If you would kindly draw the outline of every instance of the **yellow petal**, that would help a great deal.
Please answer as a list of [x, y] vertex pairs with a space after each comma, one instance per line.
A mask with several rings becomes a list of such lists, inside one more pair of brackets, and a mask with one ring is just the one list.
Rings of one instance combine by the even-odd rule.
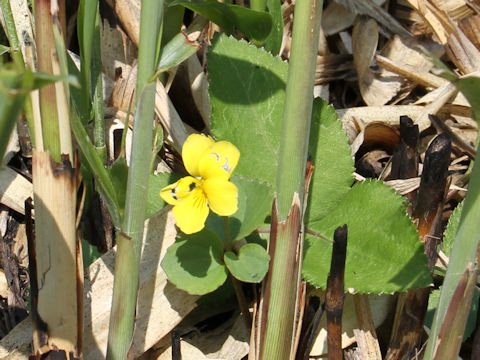
[[229, 179], [236, 166], [237, 166], [240, 155], [239, 150], [234, 145], [227, 141], [221, 141], [216, 143], [205, 151], [200, 159], [199, 170], [200, 175], [203, 179], [207, 179], [216, 177], [220, 177], [224, 179]]
[[189, 174], [195, 177], [201, 176], [200, 175], [198, 166], [201, 158], [208, 149], [215, 144], [214, 140], [210, 137], [203, 134], [191, 134], [186, 140], [182, 148], [182, 156], [185, 167]]
[[184, 200], [173, 207], [173, 213], [180, 230], [186, 234], [191, 234], [200, 231], [204, 226], [209, 210], [207, 203], [207, 199], [201, 188], [196, 188], [193, 192], [188, 195]]
[[188, 196], [196, 189], [200, 186], [200, 180], [197, 179], [190, 176], [187, 176], [174, 183], [167, 186], [160, 191], [160, 195], [163, 200], [169, 204], [173, 205], [177, 205]]
[[203, 181], [203, 189], [208, 199], [209, 206], [212, 211], [222, 216], [229, 216], [234, 214], [238, 209], [238, 190], [235, 184], [227, 180], [218, 177], [216, 178], [210, 178]]

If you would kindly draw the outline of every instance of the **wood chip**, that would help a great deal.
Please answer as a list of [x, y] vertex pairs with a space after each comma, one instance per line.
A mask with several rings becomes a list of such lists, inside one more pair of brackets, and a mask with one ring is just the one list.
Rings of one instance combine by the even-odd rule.
[[10, 208], [24, 215], [25, 213], [24, 204], [26, 199], [33, 196], [33, 186], [27, 179], [20, 175], [9, 167], [4, 167], [0, 169], [0, 202]]

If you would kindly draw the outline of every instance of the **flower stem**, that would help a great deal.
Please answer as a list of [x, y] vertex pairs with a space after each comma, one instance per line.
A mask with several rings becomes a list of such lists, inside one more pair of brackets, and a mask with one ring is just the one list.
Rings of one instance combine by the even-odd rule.
[[[249, 306], [246, 300], [245, 294], [244, 294], [241, 282], [238, 280], [230, 273], [230, 277], [232, 282], [237, 299], [240, 309], [243, 315], [243, 318], [245, 322], [247, 329], [251, 329], [252, 324], [252, 320], [249, 309]], [[225, 252], [232, 251], [233, 249], [233, 245], [231, 239], [229, 221], [228, 217], [224, 216], [224, 221], [225, 243], [224, 248]]]
[[314, 77], [323, 0], [318, 0], [296, 1], [292, 39], [292, 43], [286, 90], [276, 187], [276, 192], [272, 212], [272, 221], [269, 246], [270, 268], [262, 290], [262, 304], [260, 308], [258, 358], [262, 360], [275, 359], [291, 359], [295, 357], [295, 337], [297, 325], [297, 314], [300, 290], [300, 274], [301, 270], [303, 242], [302, 223], [303, 219], [305, 176], [308, 143], [312, 110]]
[[150, 156], [145, 156], [152, 151], [155, 82], [149, 84], [148, 80], [155, 72], [156, 47], [151, 44], [157, 44], [163, 11], [163, 1], [153, 0], [142, 0], [141, 7], [140, 36], [138, 70], [136, 89], [136, 109], [129, 171], [128, 176], [124, 218], [117, 242], [117, 255], [115, 261], [115, 273], [112, 306], [110, 318], [107, 352], [107, 360], [126, 359], [133, 345], [133, 336], [139, 276], [139, 268], [144, 225], [150, 166]]

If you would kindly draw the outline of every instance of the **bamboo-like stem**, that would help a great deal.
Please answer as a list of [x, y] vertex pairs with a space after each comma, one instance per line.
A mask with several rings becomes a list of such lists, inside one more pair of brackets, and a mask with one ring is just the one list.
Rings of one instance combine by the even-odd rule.
[[138, 288], [138, 278], [145, 214], [150, 164], [150, 156], [145, 156], [151, 153], [152, 149], [155, 83], [148, 84], [148, 80], [154, 73], [155, 69], [156, 49], [151, 45], [157, 43], [163, 11], [163, 1], [153, 0], [144, 0], [141, 4], [140, 38], [139, 49], [139, 60], [136, 91], [136, 108], [131, 157], [127, 185], [125, 212], [120, 235], [117, 240], [117, 254], [115, 264], [115, 277], [109, 331], [107, 351], [107, 359], [125, 359], [132, 345], [137, 292]]
[[[53, 21], [51, 11], [51, 0], [37, 0], [35, 3], [35, 18], [37, 47], [38, 69], [39, 71], [51, 74], [53, 73], [52, 66], [52, 59], [51, 54], [55, 52], [55, 45], [53, 33]], [[60, 140], [58, 120], [58, 115], [56, 107], [55, 85], [48, 85], [39, 89], [40, 95], [40, 109], [42, 129], [41, 129], [43, 141], [44, 149], [50, 152], [54, 160], [59, 162], [61, 153], [60, 146]], [[40, 129], [35, 130], [40, 132]]]
[[267, 0], [251, 0], [250, 3], [250, 8], [253, 10], [261, 11], [265, 11], [266, 7]]
[[303, 237], [301, 233], [303, 216], [303, 198], [305, 182], [305, 175], [313, 96], [313, 89], [321, 14], [323, 2], [316, 0], [306, 0], [297, 3], [295, 8], [291, 55], [288, 74], [279, 161], [277, 176], [276, 197], [273, 207], [271, 236], [269, 246], [271, 260], [269, 272], [264, 286], [260, 322], [260, 342], [258, 353], [260, 359], [290, 359], [295, 357], [294, 340], [299, 289]]
[[277, 187], [278, 215], [280, 221], [284, 220], [289, 212], [292, 203], [293, 193], [298, 192], [301, 202], [303, 202], [303, 193], [312, 108], [313, 90], [321, 15], [323, 1], [315, 0], [299, 2], [296, 6], [294, 15], [295, 21], [292, 36], [292, 47], [287, 82], [279, 159], [279, 166], [277, 174]]
[[[34, 320], [34, 353], [45, 352], [71, 354], [75, 357], [81, 357], [82, 335], [82, 299], [83, 293], [81, 277], [83, 273], [81, 261], [78, 252], [76, 233], [76, 205], [77, 175], [73, 155], [70, 126], [69, 91], [64, 83], [59, 82], [40, 92], [41, 118], [34, 123], [41, 124], [42, 129], [35, 129], [37, 134], [42, 136], [46, 149], [34, 149], [32, 163], [36, 222], [34, 246], [29, 246], [29, 257], [35, 257], [32, 282], [37, 282], [35, 307], [32, 311]], [[62, 34], [64, 29], [64, 3], [55, 1], [40, 0], [35, 3], [37, 32], [37, 42], [39, 70], [56, 75], [67, 75], [66, 50]], [[52, 293], [57, 295], [52, 299]]]

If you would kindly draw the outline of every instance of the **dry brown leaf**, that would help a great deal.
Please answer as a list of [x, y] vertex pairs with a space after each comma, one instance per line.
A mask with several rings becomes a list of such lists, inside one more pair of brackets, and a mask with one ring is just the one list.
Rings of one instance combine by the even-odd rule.
[[377, 64], [386, 69], [397, 74], [413, 83], [431, 87], [438, 87], [445, 84], [447, 81], [429, 72], [434, 66], [431, 60], [422, 52], [417, 49], [421, 46], [439, 57], [444, 53], [443, 47], [431, 40], [421, 40], [418, 38], [412, 38], [404, 39], [398, 36], [395, 36], [387, 42], [386, 46], [382, 49], [381, 54], [376, 56], [376, 60]]
[[[171, 331], [196, 305], [197, 296], [192, 296], [178, 289], [167, 281], [166, 275], [159, 264], [169, 246], [175, 241], [176, 233], [173, 215], [165, 209], [145, 222], [142, 258], [140, 266], [139, 289], [139, 297], [134, 337], [135, 349], [135, 356], [139, 356]], [[85, 301], [84, 306], [84, 359], [105, 359], [112, 294], [115, 253], [113, 249], [93, 263], [86, 271], [84, 294]], [[28, 317], [18, 325], [5, 337], [0, 342], [0, 359], [25, 359], [30, 355], [31, 329], [31, 318]]]
[[126, 65], [131, 65], [135, 60], [137, 56], [137, 51], [136, 47], [130, 39], [118, 26], [114, 28], [111, 27], [107, 19], [104, 19], [103, 24], [100, 28], [100, 33], [102, 66], [102, 70], [107, 77], [111, 80], [114, 81], [120, 67], [122, 74], [128, 74], [128, 69]]
[[354, 25], [352, 37], [353, 55], [355, 67], [357, 71], [359, 88], [364, 101], [368, 106], [380, 106], [385, 104], [393, 98], [399, 91], [403, 82], [401, 78], [397, 76], [390, 76], [383, 74], [382, 78], [379, 74], [375, 74], [370, 68], [373, 59], [378, 45], [378, 27], [375, 20], [360, 15], [356, 20]]
[[463, 32], [472, 43], [480, 50], [480, 15], [473, 15], [459, 21], [458, 25]]
[[[187, 338], [181, 340], [181, 345], [182, 360], [212, 359], [241, 360], [248, 353], [249, 349], [248, 341], [249, 337], [248, 331], [246, 330], [244, 321], [240, 316], [235, 319], [233, 324], [230, 322], [220, 325], [220, 327], [208, 333], [195, 333]], [[141, 356], [138, 360], [169, 360], [172, 358], [171, 351], [171, 340], [169, 335], [163, 339], [150, 351]]]
[[372, 0], [335, 0], [355, 15], [366, 15], [374, 19], [381, 24], [393, 34], [398, 34], [402, 36], [407, 37], [411, 36], [411, 34], [401, 26], [395, 18], [394, 18], [374, 1]]
[[356, 15], [343, 6], [337, 2], [330, 2], [323, 12], [322, 17], [322, 28], [326, 36], [332, 35], [344, 30], [353, 25]]

